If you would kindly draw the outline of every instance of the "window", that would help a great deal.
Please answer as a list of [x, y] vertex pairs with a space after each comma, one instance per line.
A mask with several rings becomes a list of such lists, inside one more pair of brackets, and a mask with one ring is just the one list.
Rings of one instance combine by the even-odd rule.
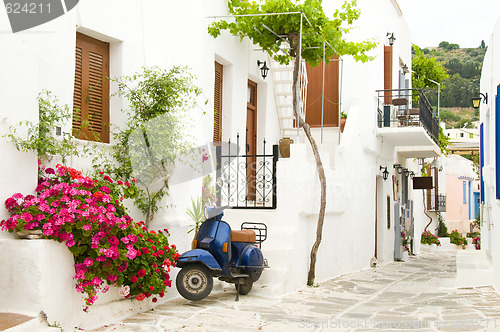
[[387, 229], [390, 229], [391, 227], [391, 202], [390, 195], [387, 195], [387, 201], [386, 206], [387, 212], [386, 210], [387, 216]]
[[467, 204], [467, 182], [465, 181], [463, 181], [463, 204]]
[[464, 132], [460, 133], [460, 137], [463, 138], [464, 137], [464, 133], [462, 133]]
[[222, 110], [223, 74], [223, 66], [219, 63], [215, 61], [215, 69], [214, 92], [214, 122], [213, 143], [220, 143], [222, 140]]
[[75, 62], [75, 71], [73, 105], [73, 119], [72, 124], [73, 132], [73, 136], [80, 139], [109, 143], [109, 44], [79, 33], [77, 33], [76, 39]]
[[473, 133], [470, 133], [469, 136], [472, 140], [473, 138]]

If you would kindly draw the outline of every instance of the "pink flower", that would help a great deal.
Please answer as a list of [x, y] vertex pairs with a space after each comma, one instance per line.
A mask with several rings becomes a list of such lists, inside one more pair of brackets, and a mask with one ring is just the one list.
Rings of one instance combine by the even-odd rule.
[[146, 275], [146, 271], [144, 269], [140, 269], [138, 272], [138, 276], [140, 277], [144, 277]]
[[132, 249], [129, 249], [126, 255], [127, 258], [131, 260], [135, 258], [137, 255], [137, 251], [135, 249], [131, 248]]
[[109, 192], [111, 191], [109, 187], [105, 186], [101, 186], [100, 189], [101, 191], [107, 194], [111, 193]]
[[31, 222], [33, 220], [33, 216], [30, 213], [26, 212], [22, 214], [21, 217], [23, 219], [27, 222]]
[[85, 226], [84, 224], [82, 228], [85, 230], [90, 231], [92, 229], [91, 225], [86, 224]]
[[130, 279], [132, 283], [138, 282], [136, 281], [138, 280], [137, 275], [136, 277], [135, 275], [130, 278]]
[[130, 241], [128, 237], [122, 237], [120, 240], [125, 244], [129, 244]]
[[85, 257], [84, 264], [84, 265], [88, 267], [92, 266], [94, 262], [92, 258], [88, 257], [86, 259]]
[[66, 245], [67, 247], [71, 247], [75, 245], [75, 241], [73, 239], [69, 239], [68, 241], [67, 239]]
[[136, 298], [138, 301], [141, 301], [145, 299], [146, 297], [144, 293], [141, 293], [137, 295]]
[[101, 285], [103, 283], [102, 279], [98, 278], [99, 277], [94, 277], [92, 280], [92, 284], [96, 285], [97, 286]]

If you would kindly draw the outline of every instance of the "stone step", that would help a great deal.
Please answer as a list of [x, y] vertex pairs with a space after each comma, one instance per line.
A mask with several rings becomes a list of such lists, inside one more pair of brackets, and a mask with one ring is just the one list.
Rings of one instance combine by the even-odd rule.
[[8, 313], [2, 312], [0, 315], [0, 331], [13, 332], [35, 331], [46, 332], [57, 331], [61, 330], [57, 327], [52, 327], [48, 326], [46, 322], [42, 320], [40, 316], [36, 317], [26, 315], [17, 313]]

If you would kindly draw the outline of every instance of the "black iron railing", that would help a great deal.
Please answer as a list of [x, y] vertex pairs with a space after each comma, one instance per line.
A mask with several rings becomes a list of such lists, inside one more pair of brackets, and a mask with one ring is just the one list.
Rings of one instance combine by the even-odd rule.
[[436, 194], [432, 194], [428, 197], [427, 202], [427, 211], [436, 212], [446, 212], [446, 195], [442, 194], [434, 195]]
[[270, 154], [266, 154], [266, 140], [263, 141], [262, 154], [240, 154], [238, 148], [240, 145], [238, 134], [236, 142], [236, 146], [229, 140], [227, 145], [216, 146], [217, 169], [216, 176], [217, 177], [216, 186], [218, 202], [219, 206], [228, 206], [234, 208], [263, 209], [275, 209], [277, 205], [276, 184], [276, 166], [278, 159], [278, 145], [273, 145]]
[[430, 137], [437, 143], [439, 135], [439, 125], [430, 103], [422, 90], [418, 89], [394, 89], [390, 90], [377, 90], [378, 98], [378, 125], [380, 128], [387, 127], [404, 127], [417, 126], [425, 128]]

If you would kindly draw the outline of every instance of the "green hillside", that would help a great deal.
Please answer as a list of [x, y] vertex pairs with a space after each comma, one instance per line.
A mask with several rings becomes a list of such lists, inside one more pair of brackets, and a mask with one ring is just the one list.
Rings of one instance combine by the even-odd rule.
[[[478, 120], [478, 115], [471, 106], [471, 98], [479, 93], [479, 87], [482, 65], [486, 49], [483, 41], [479, 48], [460, 48], [458, 44], [453, 44], [443, 41], [438, 47], [432, 48], [423, 48], [422, 50], [428, 58], [434, 58], [445, 68], [450, 76], [443, 81], [440, 104], [441, 106], [441, 116], [442, 120], [451, 126], [456, 127], [463, 126], [467, 121], [470, 125], [470, 122]], [[429, 90], [426, 94], [432, 105], [437, 106], [437, 93]]]

